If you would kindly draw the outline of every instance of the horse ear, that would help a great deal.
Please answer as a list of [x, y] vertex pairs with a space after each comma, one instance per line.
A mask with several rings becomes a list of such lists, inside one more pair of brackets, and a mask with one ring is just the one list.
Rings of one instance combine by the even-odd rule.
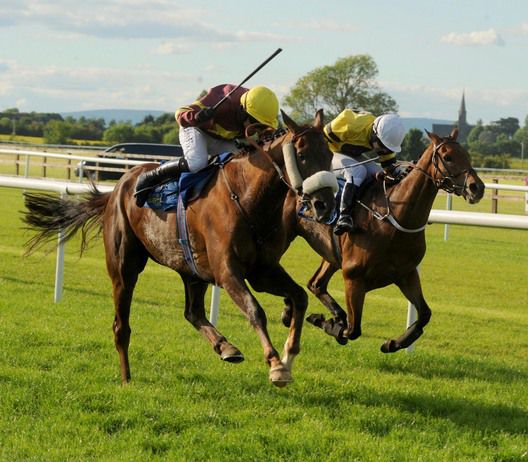
[[324, 120], [324, 110], [322, 109], [320, 109], [316, 112], [314, 122], [314, 127], [320, 130], [324, 129], [323, 128]]
[[286, 126], [294, 133], [296, 133], [300, 131], [300, 129], [298, 125], [281, 109], [280, 112], [281, 112], [282, 118]]
[[429, 130], [424, 129], [427, 135], [433, 143], [433, 144], [437, 145], [441, 143], [441, 140], [439, 136], [434, 133], [427, 131]]
[[452, 133], [448, 136], [453, 140], [456, 141], [457, 138], [459, 133], [458, 127], [455, 126], [451, 132]]

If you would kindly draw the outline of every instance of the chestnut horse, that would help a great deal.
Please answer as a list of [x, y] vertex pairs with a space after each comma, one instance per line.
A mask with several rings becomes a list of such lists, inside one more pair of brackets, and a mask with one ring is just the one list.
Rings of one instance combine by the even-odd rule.
[[[484, 196], [484, 185], [472, 167], [468, 153], [457, 141], [458, 130], [454, 129], [449, 137], [442, 138], [433, 133], [426, 132], [432, 142], [410, 172], [401, 182], [391, 187], [382, 182], [375, 182], [360, 199], [363, 207], [356, 206], [355, 222], [363, 224], [363, 232], [342, 235], [339, 239], [333, 234], [330, 226], [299, 218], [295, 211], [296, 201], [294, 196], [289, 197], [288, 208], [285, 214], [285, 224], [291, 231], [291, 236], [300, 235], [323, 257], [323, 261], [308, 283], [308, 288], [332, 312], [333, 318], [326, 320], [323, 315], [311, 314], [307, 320], [334, 337], [341, 344], [346, 344], [349, 339], [357, 339], [361, 334], [361, 319], [366, 292], [395, 283], [404, 295], [417, 309], [417, 319], [399, 338], [388, 340], [380, 347], [382, 352], [391, 353], [407, 347], [420, 337], [431, 316], [431, 311], [424, 298], [417, 268], [425, 253], [426, 245], [424, 230], [434, 201], [439, 189], [462, 196], [471, 204], [476, 203]], [[328, 292], [327, 287], [332, 276], [338, 269], [342, 269], [345, 287], [346, 313]], [[292, 313], [290, 300], [286, 299], [286, 306], [282, 320], [287, 323]]]
[[[288, 129], [278, 132], [259, 145], [253, 141], [254, 151], [240, 151], [215, 174], [197, 199], [189, 204], [186, 210], [188, 237], [193, 264], [186, 261], [177, 222], [176, 213], [137, 207], [133, 195], [137, 178], [142, 172], [154, 168], [157, 164], [146, 164], [135, 167], [124, 175], [111, 193], [101, 193], [94, 189], [87, 198], [77, 200], [40, 194], [26, 196], [26, 223], [41, 232], [28, 242], [31, 248], [53, 237], [59, 228], [65, 230], [68, 239], [79, 229], [83, 229], [83, 246], [89, 226], [102, 228], [108, 273], [112, 281], [115, 312], [113, 327], [115, 345], [119, 355], [122, 382], [131, 380], [128, 352], [131, 331], [129, 323], [130, 308], [135, 285], [149, 258], [178, 272], [183, 280], [185, 291], [185, 317], [211, 344], [214, 350], [223, 360], [236, 363], [245, 358], [206, 318], [204, 298], [209, 283], [223, 287], [255, 329], [262, 344], [265, 358], [270, 368], [269, 377], [274, 385], [283, 386], [290, 382], [293, 360], [300, 350], [301, 331], [308, 300], [306, 292], [288, 275], [279, 262], [288, 245], [282, 222], [284, 203], [289, 190], [297, 188], [296, 195], [304, 191], [303, 200], [309, 202], [318, 220], [328, 220], [335, 207], [334, 194], [338, 184], [330, 170], [332, 156], [322, 133], [323, 113], [318, 110], [313, 126], [299, 126], [283, 112], [283, 118]], [[282, 359], [270, 340], [264, 310], [249, 289], [246, 279], [254, 290], [288, 298], [292, 303], [291, 324]]]

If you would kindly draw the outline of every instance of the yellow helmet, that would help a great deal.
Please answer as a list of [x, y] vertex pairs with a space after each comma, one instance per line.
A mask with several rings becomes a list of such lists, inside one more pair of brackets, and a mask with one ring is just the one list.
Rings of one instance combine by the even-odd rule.
[[258, 86], [252, 88], [242, 95], [240, 101], [243, 108], [247, 113], [259, 122], [277, 129], [279, 124], [278, 122], [279, 102], [275, 93], [266, 87], [262, 86]]

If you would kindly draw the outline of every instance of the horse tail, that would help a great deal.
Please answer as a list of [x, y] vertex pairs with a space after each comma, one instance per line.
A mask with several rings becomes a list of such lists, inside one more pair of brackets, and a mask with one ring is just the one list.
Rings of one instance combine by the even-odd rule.
[[99, 234], [102, 228], [103, 215], [111, 193], [101, 193], [94, 184], [88, 194], [80, 198], [67, 196], [63, 197], [44, 193], [24, 193], [26, 207], [27, 211], [23, 212], [23, 221], [28, 225], [28, 229], [37, 231], [37, 234], [26, 242], [26, 255], [56, 240], [58, 232], [62, 232], [60, 244], [69, 241], [80, 229], [82, 233], [81, 255], [88, 245], [92, 238]]

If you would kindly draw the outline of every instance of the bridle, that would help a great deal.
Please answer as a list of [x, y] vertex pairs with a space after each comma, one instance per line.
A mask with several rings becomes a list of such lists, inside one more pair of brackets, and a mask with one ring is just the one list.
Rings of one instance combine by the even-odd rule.
[[[459, 145], [459, 143], [452, 139], [444, 139], [439, 145], [433, 144], [433, 150], [431, 162], [434, 167], [433, 176], [418, 166], [411, 167], [430, 179], [436, 188], [460, 196], [466, 189], [469, 175], [477, 173], [473, 168], [466, 169], [455, 174], [449, 168], [444, 160], [439, 154], [439, 149], [448, 144], [455, 144]], [[416, 228], [406, 228], [399, 224], [393, 215], [391, 210], [389, 196], [387, 193], [387, 185], [384, 180], [383, 185], [386, 204], [386, 213], [382, 214], [376, 211], [359, 201], [357, 202], [372, 213], [375, 218], [381, 221], [386, 220], [392, 224], [398, 230], [405, 233], [417, 233], [423, 231], [427, 225], [427, 221], [423, 226]], [[465, 175], [464, 184], [459, 186], [454, 180], [461, 175]]]
[[[445, 139], [438, 145], [434, 144], [431, 162], [434, 167], [434, 174], [432, 175], [415, 165], [413, 168], [432, 180], [433, 183], [437, 189], [441, 189], [449, 193], [453, 193], [459, 197], [467, 188], [467, 183], [470, 175], [472, 175], [476, 173], [472, 167], [461, 171], [455, 174], [449, 168], [444, 160], [439, 154], [439, 148], [448, 144], [459, 144], [456, 140]], [[465, 175], [464, 182], [462, 185], [456, 183], [455, 179], [461, 175]]]
[[337, 181], [333, 173], [329, 171], [320, 171], [304, 179], [299, 170], [298, 160], [304, 160], [304, 156], [297, 153], [295, 147], [295, 141], [309, 133], [320, 133], [316, 127], [309, 126], [299, 132], [293, 133], [290, 141], [286, 142], [282, 139], [281, 142], [285, 169], [289, 179], [289, 182], [280, 166], [275, 162], [270, 154], [271, 150], [276, 148], [275, 141], [287, 136], [289, 132], [283, 129], [276, 130], [275, 132], [265, 134], [261, 138], [262, 144], [255, 141], [250, 135], [250, 129], [254, 126], [249, 126], [246, 130], [246, 138], [251, 145], [258, 151], [266, 157], [273, 166], [281, 180], [287, 187], [297, 195], [302, 197], [303, 202], [309, 201], [309, 196], [318, 189], [324, 187], [331, 187], [336, 194], [338, 188]]

